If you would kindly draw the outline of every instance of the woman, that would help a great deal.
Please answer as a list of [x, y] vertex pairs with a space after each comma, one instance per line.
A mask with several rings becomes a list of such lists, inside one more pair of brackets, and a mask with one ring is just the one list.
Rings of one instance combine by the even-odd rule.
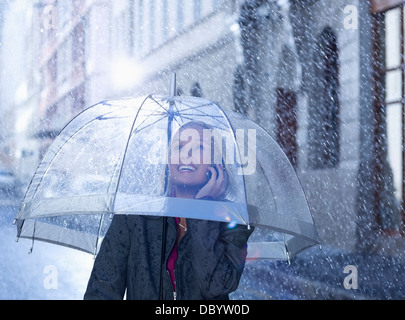
[[[129, 215], [115, 215], [104, 239], [94, 264], [84, 299], [123, 299], [125, 292], [127, 299], [159, 299], [160, 277], [163, 276], [163, 299], [228, 299], [231, 292], [237, 289], [245, 264], [247, 241], [252, 231], [241, 225], [230, 227], [227, 223], [205, 220]], [[202, 123], [192, 122], [181, 127], [173, 139], [169, 157], [169, 191], [172, 197], [195, 199], [222, 200], [228, 188], [228, 178], [223, 164], [213, 165], [213, 141], [212, 137], [203, 134], [209, 127]], [[161, 275], [162, 231], [163, 223], [167, 223], [167, 229], [164, 265], [167, 266], [167, 273]], [[187, 130], [193, 130], [194, 137], [197, 132], [198, 138], [185, 141], [179, 138]], [[211, 154], [211, 162], [204, 163], [207, 149]]]

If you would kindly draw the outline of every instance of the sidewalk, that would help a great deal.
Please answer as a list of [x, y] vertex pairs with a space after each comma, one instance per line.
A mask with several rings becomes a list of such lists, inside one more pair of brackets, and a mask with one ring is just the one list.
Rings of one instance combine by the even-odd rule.
[[[391, 243], [385, 239], [375, 239], [379, 253], [371, 254], [347, 253], [335, 248], [314, 246], [300, 253], [292, 260], [290, 265], [283, 261], [261, 260], [247, 262], [238, 290], [230, 295], [231, 299], [242, 300], [266, 300], [270, 299], [283, 300], [338, 300], [343, 299], [370, 300], [387, 300], [392, 299], [401, 300], [405, 299], [405, 252], [402, 241], [391, 238]], [[18, 199], [2, 199], [0, 203], [1, 213], [0, 222], [12, 225], [11, 224], [20, 203]], [[345, 279], [355, 275], [350, 271], [345, 273], [345, 266], [352, 266], [357, 272], [357, 289], [351, 288], [346, 289], [344, 285]]]
[[[259, 300], [263, 299], [292, 300], [338, 300], [342, 299], [373, 300], [405, 299], [405, 261], [399, 258], [375, 254], [350, 254], [331, 248], [325, 248], [313, 247], [299, 254], [290, 264], [279, 261], [261, 261], [247, 262], [245, 270], [238, 290], [232, 294], [231, 299], [254, 299]], [[352, 272], [357, 270], [357, 289], [349, 287], [356, 284], [352, 281], [356, 275]], [[351, 270], [344, 270], [346, 266], [350, 266]], [[345, 277], [349, 282], [345, 288]]]

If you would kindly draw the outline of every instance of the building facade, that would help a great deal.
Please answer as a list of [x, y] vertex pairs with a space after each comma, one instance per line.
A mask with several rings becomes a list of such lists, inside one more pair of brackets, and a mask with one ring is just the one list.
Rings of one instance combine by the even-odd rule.
[[97, 0], [42, 0], [33, 3], [25, 43], [28, 54], [25, 80], [28, 94], [14, 105], [16, 115], [29, 112], [33, 115], [25, 128], [18, 131], [17, 158], [24, 172], [31, 173], [53, 138], [74, 115], [84, 108], [105, 99], [168, 92], [171, 72], [177, 72], [178, 94], [201, 96], [215, 101], [225, 108], [237, 110], [257, 122], [273, 135], [284, 149], [301, 180], [323, 243], [352, 251], [360, 250], [377, 251], [386, 250], [386, 243], [403, 244], [404, 210], [404, 73], [404, 5], [402, 0], [341, 0], [335, 1], [267, 0], [176, 0], [125, 0], [119, 1]]

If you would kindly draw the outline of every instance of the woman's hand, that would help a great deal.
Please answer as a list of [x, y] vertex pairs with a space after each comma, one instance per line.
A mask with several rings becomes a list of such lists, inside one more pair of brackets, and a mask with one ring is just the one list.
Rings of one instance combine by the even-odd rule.
[[211, 177], [204, 187], [200, 189], [200, 190], [195, 197], [195, 199], [207, 198], [205, 197], [211, 198], [215, 200], [220, 198], [224, 195], [228, 183], [228, 179], [227, 174], [225, 168], [223, 164], [217, 164], [218, 173], [215, 168], [211, 166], [207, 169], [211, 171]]

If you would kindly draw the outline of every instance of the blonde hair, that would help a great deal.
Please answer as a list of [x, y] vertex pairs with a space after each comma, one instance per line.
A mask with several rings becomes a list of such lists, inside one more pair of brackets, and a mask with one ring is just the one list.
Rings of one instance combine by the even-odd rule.
[[[209, 130], [213, 130], [215, 128], [214, 127], [204, 122], [200, 121], [196, 121], [192, 120], [180, 126], [180, 127], [172, 137], [176, 136], [181, 130], [189, 128], [199, 127], [203, 129]], [[169, 160], [170, 154], [170, 150], [167, 155], [168, 156], [168, 160], [166, 163], [165, 177], [164, 181], [167, 181], [165, 191], [165, 195], [168, 196], [172, 196], [172, 189], [173, 187], [172, 182], [170, 178]], [[228, 174], [228, 180], [226, 189], [225, 194], [227, 194], [230, 188], [230, 182], [231, 176], [230, 178]], [[225, 169], [226, 167], [224, 160], [224, 159], [221, 154], [221, 161], [224, 167]], [[215, 144], [214, 147], [215, 149]]]

